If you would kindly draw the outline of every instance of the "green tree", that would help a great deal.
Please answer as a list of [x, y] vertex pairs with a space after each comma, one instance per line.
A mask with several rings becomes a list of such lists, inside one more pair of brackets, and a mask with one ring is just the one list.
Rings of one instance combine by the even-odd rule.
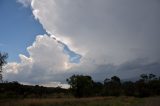
[[149, 78], [147, 74], [141, 74], [140, 76], [142, 81], [143, 80], [145, 82], [147, 82]]
[[141, 97], [145, 97], [149, 96], [150, 93], [147, 85], [146, 80], [142, 79], [141, 79], [135, 82], [135, 96]]
[[94, 96], [102, 96], [103, 94], [103, 87], [104, 87], [102, 83], [100, 82], [93, 82], [93, 90]]
[[92, 95], [93, 91], [92, 92], [93, 86], [93, 81], [91, 77], [90, 76], [78, 75], [74, 75], [72, 76], [68, 79], [67, 80], [68, 84], [70, 84], [71, 88], [72, 91], [75, 97], [87, 97]]
[[122, 86], [124, 95], [129, 96], [134, 96], [135, 92], [135, 87], [133, 82], [131, 81], [127, 81], [123, 83]]
[[0, 52], [0, 82], [3, 82], [2, 70], [3, 66], [7, 63], [8, 54], [6, 53], [4, 53]]
[[119, 96], [121, 93], [121, 82], [119, 77], [115, 76], [114, 76], [112, 77], [110, 78], [112, 79], [108, 79], [108, 78], [104, 80], [104, 95], [107, 96]]
[[152, 74], [149, 74], [148, 78], [149, 76], [149, 80], [155, 80], [156, 79], [156, 75]]
[[114, 77], [111, 77], [111, 81], [114, 82], [118, 83], [119, 85], [121, 83], [120, 78], [116, 76], [112, 76]]

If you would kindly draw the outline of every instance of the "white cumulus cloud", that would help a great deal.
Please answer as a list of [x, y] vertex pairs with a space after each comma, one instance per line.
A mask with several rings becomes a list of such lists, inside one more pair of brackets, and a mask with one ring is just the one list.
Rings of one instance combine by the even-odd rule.
[[[27, 48], [27, 50], [29, 53], [29, 57], [26, 56], [21, 54], [19, 55], [20, 59], [20, 63], [14, 63], [16, 62], [10, 63], [9, 62], [5, 68], [6, 72], [5, 74], [5, 78], [10, 81], [17, 80], [21, 82], [28, 82], [33, 83], [31, 82], [38, 83], [45, 83], [42, 81], [49, 81], [53, 82], [54, 81], [58, 81], [53, 77], [57, 74], [66, 72], [70, 65], [69, 64], [67, 56], [62, 52], [62, 49], [57, 42], [53, 39], [46, 35], [38, 35], [36, 38], [35, 42], [31, 46]], [[58, 76], [61, 77], [63, 76]]]

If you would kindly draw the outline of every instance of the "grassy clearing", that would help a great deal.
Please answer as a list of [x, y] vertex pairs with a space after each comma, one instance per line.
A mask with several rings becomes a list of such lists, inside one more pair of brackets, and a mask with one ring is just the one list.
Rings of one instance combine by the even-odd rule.
[[144, 98], [143, 99], [131, 97], [97, 97], [93, 98], [83, 98], [79, 99], [71, 98], [51, 99], [20, 99], [4, 100], [0, 100], [0, 106], [160, 106], [160, 97]]

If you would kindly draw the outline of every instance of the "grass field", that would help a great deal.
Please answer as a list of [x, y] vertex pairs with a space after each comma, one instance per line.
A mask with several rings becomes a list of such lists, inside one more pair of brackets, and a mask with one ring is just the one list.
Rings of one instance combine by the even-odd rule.
[[160, 106], [160, 97], [155, 97], [143, 98], [125, 97], [96, 97], [94, 98], [80, 98], [82, 99], [69, 98], [51, 99], [10, 99], [0, 100], [0, 106]]

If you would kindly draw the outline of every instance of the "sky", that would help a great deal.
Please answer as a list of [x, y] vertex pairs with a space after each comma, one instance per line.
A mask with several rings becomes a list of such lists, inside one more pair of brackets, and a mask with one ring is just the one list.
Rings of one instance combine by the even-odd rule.
[[0, 0], [0, 44], [1, 42], [0, 48], [1, 48], [0, 50], [8, 53], [9, 55], [8, 61], [18, 61], [18, 54], [22, 53], [28, 55], [27, 51], [26, 53], [26, 48], [30, 45], [31, 45], [34, 40], [36, 36], [36, 35], [46, 33], [43, 29], [40, 23], [34, 19], [34, 17], [32, 14], [32, 10], [29, 8], [25, 8], [19, 3], [15, 0]]
[[136, 79], [140, 74], [147, 73], [152, 73], [160, 76], [160, 41], [160, 4], [159, 0], [92, 0], [28, 0], [0, 0], [0, 11], [1, 15], [0, 20], [0, 42], [0, 50], [9, 53], [9, 62], [4, 68], [4, 78], [9, 81], [16, 80], [23, 83], [30, 84], [41, 84], [51, 86], [60, 86], [67, 87], [65, 79], [75, 74], [91, 75], [95, 81], [102, 81], [106, 78], [116, 75], [123, 79]]

